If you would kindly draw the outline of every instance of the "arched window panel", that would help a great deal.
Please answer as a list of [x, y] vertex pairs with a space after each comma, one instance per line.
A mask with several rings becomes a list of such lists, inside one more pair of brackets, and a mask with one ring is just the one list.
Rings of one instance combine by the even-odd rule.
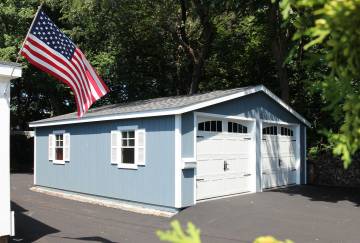
[[278, 126], [271, 126], [263, 128], [263, 135], [276, 135], [278, 134], [277, 127]]
[[198, 123], [198, 131], [218, 132], [222, 132], [222, 121], [214, 120], [210, 121], [206, 121]]
[[285, 127], [281, 127], [281, 135], [284, 136], [293, 136], [293, 129], [292, 129]]
[[245, 126], [241, 124], [234, 122], [228, 122], [228, 132], [231, 133], [248, 133], [248, 129], [247, 126]]

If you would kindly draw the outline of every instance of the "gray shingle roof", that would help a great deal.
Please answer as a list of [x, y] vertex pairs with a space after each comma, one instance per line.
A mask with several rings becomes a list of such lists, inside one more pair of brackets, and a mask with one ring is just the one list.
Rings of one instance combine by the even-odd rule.
[[1, 61], [0, 60], [0, 64], [5, 65], [16, 67], [21, 67], [21, 64], [13, 62]]
[[[127, 114], [127, 113], [142, 112], [164, 110], [181, 108], [196, 104], [202, 102], [207, 101], [226, 96], [251, 89], [257, 86], [250, 86], [246, 87], [238, 88], [226, 90], [219, 90], [200, 94], [179, 96], [166, 97], [123, 103], [117, 104], [107, 105], [100, 107], [91, 109], [82, 117], [85, 118], [98, 117], [110, 115]], [[32, 125], [49, 122], [70, 120], [77, 119], [77, 113], [76, 112], [36, 121], [29, 123]]]

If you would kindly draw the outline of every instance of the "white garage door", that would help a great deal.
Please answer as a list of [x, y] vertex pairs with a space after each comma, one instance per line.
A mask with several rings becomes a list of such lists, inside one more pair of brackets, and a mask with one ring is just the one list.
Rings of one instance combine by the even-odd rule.
[[295, 184], [297, 175], [296, 166], [296, 143], [297, 143], [295, 135], [294, 128], [285, 126], [263, 125], [261, 148], [262, 158], [262, 186], [264, 189], [282, 186], [286, 185]]
[[213, 120], [199, 119], [197, 137], [197, 200], [228, 195], [233, 194], [247, 192], [251, 190], [251, 183], [254, 178], [249, 154], [251, 150], [252, 138], [249, 132], [249, 127], [245, 124], [238, 121], [233, 121], [214, 119]]

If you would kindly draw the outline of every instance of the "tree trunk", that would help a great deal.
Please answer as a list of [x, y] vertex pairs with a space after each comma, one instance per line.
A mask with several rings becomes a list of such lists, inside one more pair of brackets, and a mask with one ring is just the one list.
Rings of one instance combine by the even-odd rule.
[[276, 62], [275, 63], [277, 75], [279, 82], [281, 93], [281, 97], [284, 102], [289, 103], [289, 83], [287, 70], [284, 64], [286, 58], [287, 52], [287, 44], [286, 37], [283, 32], [281, 28], [281, 15], [279, 7], [279, 2], [277, 1], [270, 5], [269, 14], [270, 18], [270, 22], [272, 26], [272, 42], [271, 44], [272, 52]]

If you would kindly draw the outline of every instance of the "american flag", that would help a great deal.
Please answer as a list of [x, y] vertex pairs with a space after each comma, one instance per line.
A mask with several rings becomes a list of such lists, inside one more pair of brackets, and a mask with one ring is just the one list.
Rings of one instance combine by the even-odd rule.
[[82, 117], [94, 102], [109, 92], [109, 89], [103, 81], [97, 74], [95, 70], [89, 63], [82, 52], [50, 19], [43, 11], [39, 11], [27, 36], [20, 54], [26, 58], [29, 62], [43, 71], [48, 73], [68, 85], [74, 93], [77, 107], [77, 111], [78, 117]]

